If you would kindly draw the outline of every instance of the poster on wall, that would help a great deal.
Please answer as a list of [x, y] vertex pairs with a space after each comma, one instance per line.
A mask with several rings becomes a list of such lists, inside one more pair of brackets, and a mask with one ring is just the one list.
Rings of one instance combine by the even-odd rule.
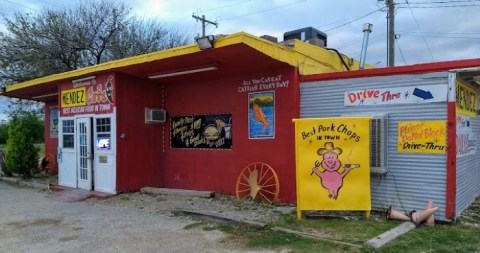
[[296, 167], [297, 197], [297, 216], [301, 219], [301, 210], [371, 210], [370, 185], [370, 118], [355, 117], [353, 118], [328, 118], [294, 119], [295, 127]]
[[58, 128], [59, 114], [59, 110], [57, 109], [51, 109], [50, 112], [50, 138], [58, 138]]
[[477, 146], [477, 142], [476, 135], [472, 128], [471, 123], [471, 119], [472, 118], [460, 115], [457, 115], [456, 120], [456, 144], [457, 150], [456, 154], [457, 158], [458, 158], [474, 154], [476, 153]]
[[399, 122], [398, 127], [398, 143], [397, 148], [398, 152], [415, 153], [421, 153], [444, 154], [446, 153], [446, 121], [407, 121], [405, 122]]
[[171, 117], [171, 148], [197, 149], [232, 149], [232, 115], [228, 113], [223, 114], [200, 115], [184, 116], [175, 116]]
[[270, 91], [268, 92], [261, 92], [249, 93], [248, 99], [249, 103], [249, 113], [248, 117], [249, 131], [249, 139], [268, 139], [274, 138], [275, 130], [275, 91]]

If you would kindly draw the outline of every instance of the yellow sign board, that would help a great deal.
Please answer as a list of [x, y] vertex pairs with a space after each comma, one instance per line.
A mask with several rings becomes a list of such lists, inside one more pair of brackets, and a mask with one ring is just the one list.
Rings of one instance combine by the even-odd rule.
[[399, 122], [398, 127], [398, 152], [423, 153], [431, 153], [442, 154], [446, 153], [446, 121], [408, 121], [406, 122]]
[[300, 219], [302, 210], [371, 210], [370, 187], [370, 118], [311, 118], [309, 119], [294, 119], [295, 127], [297, 197], [297, 214]]
[[69, 107], [82, 106], [86, 105], [86, 87], [79, 87], [81, 88], [76, 88], [62, 91], [61, 94], [61, 106], [62, 108]]
[[473, 89], [469, 87], [458, 81], [456, 83], [456, 108], [457, 114], [465, 115], [466, 116], [475, 117], [477, 112], [476, 113], [477, 103], [477, 92]]

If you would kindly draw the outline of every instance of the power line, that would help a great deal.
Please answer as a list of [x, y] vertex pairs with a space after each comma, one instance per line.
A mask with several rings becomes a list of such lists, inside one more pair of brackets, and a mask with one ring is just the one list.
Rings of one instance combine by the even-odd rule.
[[399, 39], [395, 39], [396, 44], [402, 58], [404, 65], [407, 65], [403, 52], [401, 49], [400, 44], [398, 40]]
[[220, 9], [226, 8], [242, 4], [253, 1], [251, 0], [245, 0], [243, 1], [242, 1], [226, 5], [217, 7], [204, 10], [201, 10], [200, 8], [199, 12], [207, 12]]
[[[480, 39], [480, 37], [469, 37], [451, 36], [439, 36], [431, 35], [426, 37], [436, 38], [440, 38], [457, 39], [476, 39], [474, 40]], [[407, 32], [406, 34], [402, 33], [401, 35], [403, 36], [418, 37], [425, 37], [424, 35], [408, 34]]]
[[412, 5], [420, 4], [418, 5], [431, 4], [442, 4], [457, 3], [480, 2], [480, 0], [453, 0], [449, 1], [441, 1], [423, 2], [409, 2], [409, 4], [414, 4]]
[[[442, 34], [445, 35], [480, 35], [480, 32], [474, 33], [453, 33], [437, 32], [423, 32], [423, 34], [427, 34], [442, 35]], [[418, 32], [402, 31], [397, 32], [403, 34], [407, 34], [420, 33]]]
[[229, 20], [246, 17], [246, 16], [250, 16], [256, 14], [270, 11], [274, 10], [288, 6], [297, 4], [301, 2], [308, 1], [306, 0], [301, 0], [297, 1], [281, 5], [274, 7], [261, 10], [256, 12], [252, 12], [248, 14], [231, 17], [229, 17], [221, 20], [224, 21]]
[[39, 11], [36, 9], [31, 7], [15, 2], [8, 0], [2, 0], [4, 1], [15, 5], [29, 9], [35, 11]]
[[337, 26], [327, 30], [324, 31], [326, 32], [330, 31], [332, 30], [337, 29], [344, 26], [354, 22], [371, 15], [375, 13], [384, 9], [386, 8], [384, 7], [382, 7], [374, 11], [368, 13], [364, 15], [354, 19], [350, 21]]
[[[409, 8], [413, 18], [419, 31], [422, 36], [422, 38], [431, 57], [434, 62], [435, 60], [435, 59], [429, 46], [426, 40], [425, 36], [423, 36], [422, 29], [421, 29], [417, 19], [413, 12], [414, 11], [410, 8]], [[407, 0], [406, 4], [410, 7], [408, 0]]]
[[447, 5], [441, 6], [413, 6], [415, 7], [407, 6], [409, 7], [400, 6], [397, 8], [406, 8], [413, 9], [411, 8], [420, 9], [431, 9], [448, 8], [456, 8], [473, 7], [479, 7], [480, 5], [480, 4], [473, 4], [469, 5], [453, 5], [445, 6]]

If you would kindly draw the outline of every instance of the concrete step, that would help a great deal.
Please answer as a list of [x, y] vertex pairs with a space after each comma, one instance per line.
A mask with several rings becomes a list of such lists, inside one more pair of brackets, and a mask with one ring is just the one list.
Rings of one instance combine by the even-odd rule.
[[195, 197], [206, 198], [210, 198], [214, 197], [214, 192], [210, 191], [204, 191], [188, 190], [180, 189], [162, 188], [148, 187], [144, 187], [139, 190], [143, 193], [156, 194], [172, 195], [183, 196]]

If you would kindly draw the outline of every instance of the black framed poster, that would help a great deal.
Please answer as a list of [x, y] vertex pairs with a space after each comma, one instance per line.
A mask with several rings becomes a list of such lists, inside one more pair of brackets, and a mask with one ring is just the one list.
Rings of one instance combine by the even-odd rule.
[[174, 148], [201, 149], [232, 149], [232, 115], [228, 113], [222, 114], [193, 115], [185, 116], [171, 116], [171, 147]]

